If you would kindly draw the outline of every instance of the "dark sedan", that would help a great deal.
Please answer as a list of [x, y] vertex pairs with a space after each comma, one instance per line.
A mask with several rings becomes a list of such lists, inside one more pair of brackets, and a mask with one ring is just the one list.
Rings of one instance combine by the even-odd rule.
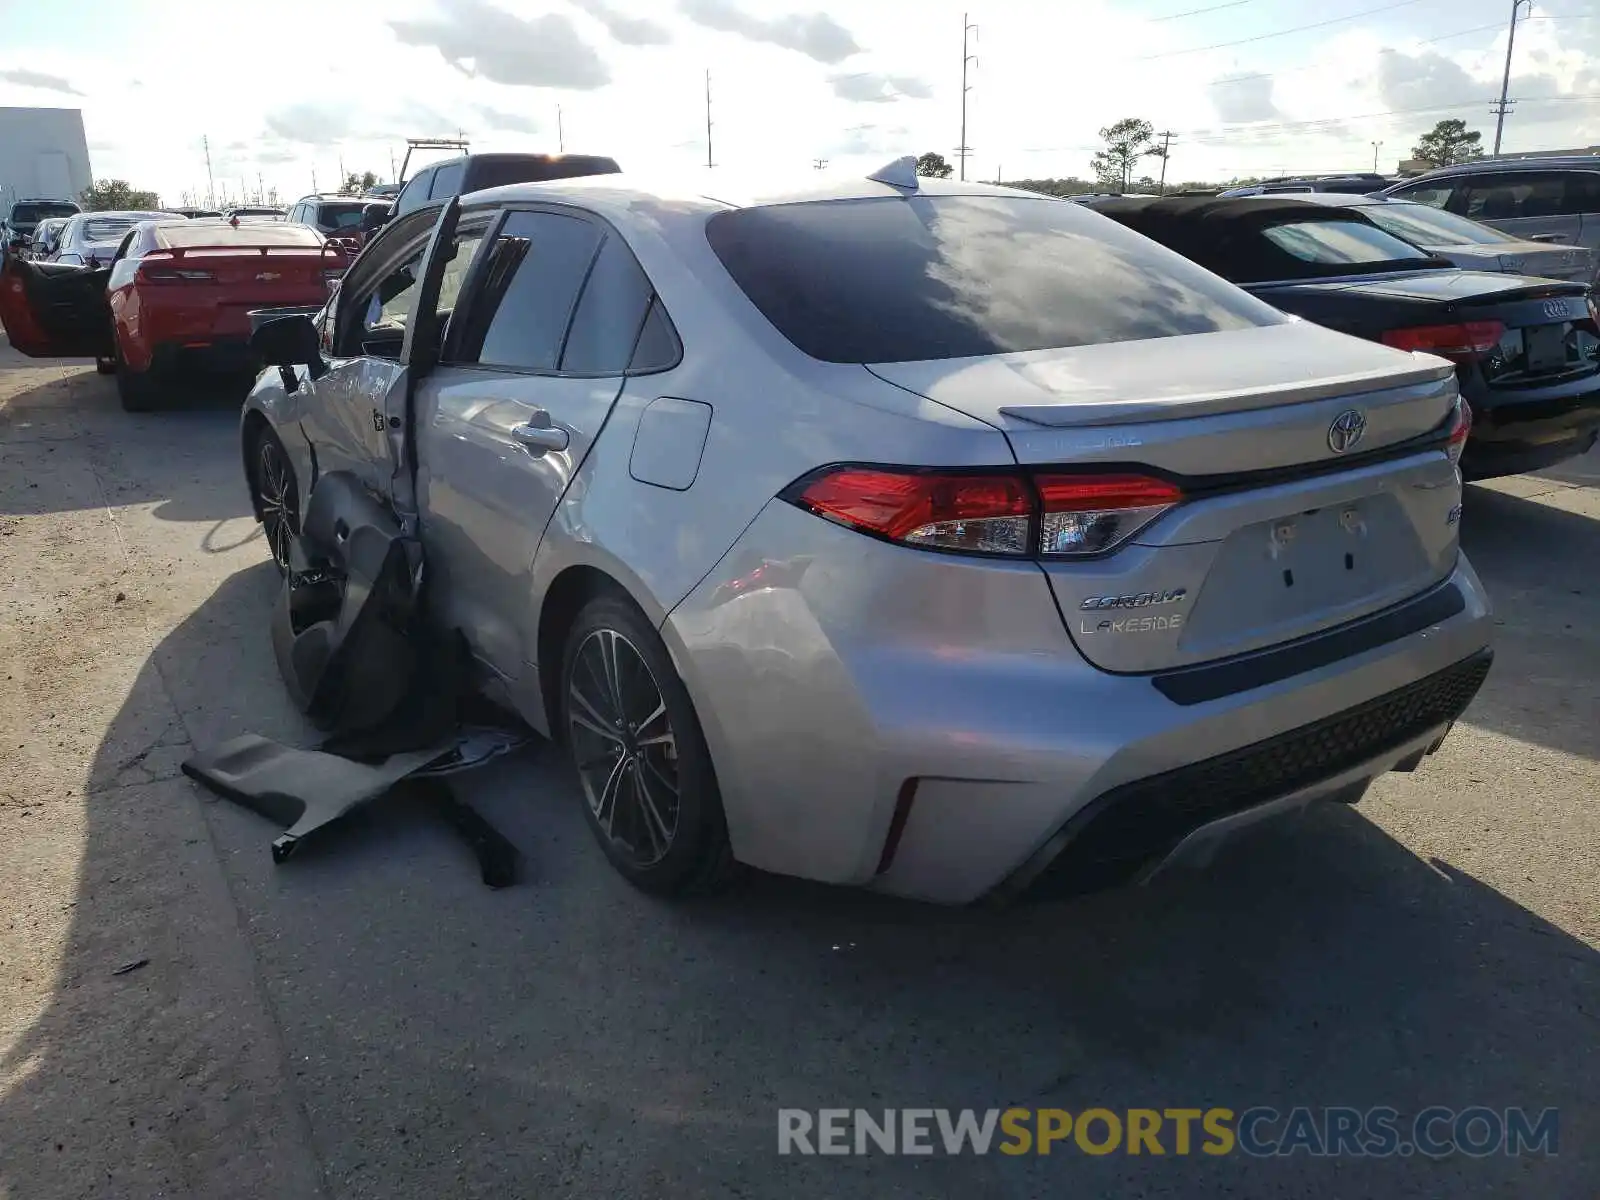
[[1600, 436], [1600, 316], [1583, 284], [1462, 270], [1386, 232], [1357, 211], [1279, 197], [1236, 198], [1121, 198], [1089, 202], [1097, 211], [1181, 253], [1285, 311], [1337, 330], [1407, 350], [1424, 351], [1455, 361], [1460, 388], [1472, 409], [1474, 424], [1461, 467], [1468, 478], [1483, 478], [1534, 470], [1586, 452]]

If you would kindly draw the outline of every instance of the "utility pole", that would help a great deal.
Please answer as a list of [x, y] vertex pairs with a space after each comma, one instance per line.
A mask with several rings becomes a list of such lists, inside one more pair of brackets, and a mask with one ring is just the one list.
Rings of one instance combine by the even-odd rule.
[[1496, 156], [1500, 155], [1504, 118], [1515, 102], [1507, 99], [1516, 25], [1521, 7], [1526, 2], [1530, 16], [1532, 8], [1532, 0], [1513, 0], [1502, 86], [1499, 102], [1490, 109], [1497, 117], [1494, 143], [1492, 155]]
[[558, 153], [564, 154], [564, 130], [562, 106], [558, 103], [557, 107], [558, 133]]
[[339, 156], [339, 189], [342, 193], [347, 183], [349, 177], [346, 173], [345, 164], [341, 152]]
[[266, 195], [262, 173], [258, 170], [258, 198], [263, 200]]
[[391, 147], [389, 152], [391, 161], [391, 182], [398, 183], [398, 166], [395, 159], [393, 148]]
[[1373, 168], [1373, 172], [1377, 174], [1379, 167], [1379, 150], [1383, 143], [1381, 140], [1376, 140], [1371, 143], [1374, 149]]
[[714, 167], [712, 148], [711, 86], [711, 74], [708, 68], [705, 75], [705, 97], [707, 144], [707, 159], [706, 164], [709, 169]]
[[1165, 190], [1165, 180], [1170, 152], [1171, 141], [1177, 135], [1172, 131], [1161, 131], [1157, 136], [1162, 137], [1162, 148], [1157, 152], [1162, 162], [1158, 194], [1164, 196]]
[[971, 153], [971, 149], [967, 144], [967, 94], [971, 90], [968, 80], [969, 65], [977, 60], [977, 56], [969, 53], [969, 35], [977, 32], [978, 27], [969, 21], [970, 14], [964, 12], [963, 19], [964, 24], [962, 47], [963, 52], [961, 98], [961, 124], [960, 143], [956, 149], [956, 154], [959, 160], [960, 168], [959, 178], [964, 182], [967, 158]]
[[316, 171], [314, 164], [311, 169], [312, 187], [312, 194], [314, 195], [318, 194]]
[[209, 150], [208, 136], [204, 134], [202, 138], [208, 176], [208, 194], [207, 207], [215, 207], [215, 186]]

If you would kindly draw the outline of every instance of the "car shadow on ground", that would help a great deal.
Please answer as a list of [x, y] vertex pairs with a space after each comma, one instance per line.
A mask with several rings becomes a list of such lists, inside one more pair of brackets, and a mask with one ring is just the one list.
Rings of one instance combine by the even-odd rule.
[[[942, 910], [762, 876], [726, 896], [676, 906], [644, 898], [617, 879], [589, 840], [570, 778], [549, 746], [494, 765], [471, 783], [473, 801], [530, 856], [530, 882], [499, 893], [481, 887], [462, 848], [421, 812], [378, 813], [277, 869], [266, 860], [271, 825], [224, 802], [211, 802], [175, 773], [186, 747], [250, 730], [293, 739], [305, 732], [281, 697], [264, 631], [276, 581], [265, 563], [231, 576], [162, 640], [140, 672], [93, 761], [70, 934], [51, 1001], [0, 1064], [17, 1081], [0, 1096], [0, 1191], [20, 1196], [172, 1194], [198, 1161], [233, 1152], [271, 1104], [235, 1072], [254, 1035], [216, 988], [196, 939], [230, 937], [231, 911], [196, 926], [194, 883], [220, 859], [257, 974], [331, 1196], [597, 1195], [862, 1197], [1081, 1194], [1284, 1195], [1577, 1195], [1595, 1179], [1593, 1081], [1600, 1076], [1600, 954], [1469, 875], [1416, 858], [1350, 808], [1320, 808], [1227, 845], [1210, 871], [1066, 904], [1000, 910]], [[1349, 1160], [1088, 1156], [1064, 1146], [1051, 1158], [778, 1158], [779, 1107], [1153, 1107], [1387, 1105], [1409, 1114], [1431, 1104], [1562, 1110], [1559, 1157]], [[167, 845], [159, 806], [196, 806], [212, 845]], [[87, 1147], [116, 1165], [113, 1180], [73, 1172]]]
[[1461, 535], [1463, 548], [1484, 582], [1495, 610], [1495, 662], [1489, 682], [1466, 716], [1469, 723], [1589, 759], [1600, 759], [1600, 734], [1595, 715], [1600, 712], [1600, 631], [1594, 622], [1600, 603], [1600, 519], [1479, 486], [1466, 489]]
[[[224, 377], [200, 377], [177, 381], [162, 391], [160, 408], [147, 414], [122, 413], [113, 380], [86, 369], [17, 388], [6, 387], [5, 373], [16, 369], [14, 356], [0, 364], [0, 468], [24, 476], [45, 466], [60, 440], [77, 437], [87, 440], [99, 475], [117, 478], [108, 495], [86, 488], [69, 497], [74, 509], [158, 501], [154, 515], [173, 522], [216, 522], [211, 534], [220, 550], [230, 544], [222, 523], [250, 516], [248, 495], [242, 478], [237, 435], [240, 407], [250, 381]], [[7, 493], [10, 502], [0, 515], [32, 515], [61, 510], [59, 491], [37, 490], [41, 507], [29, 507], [27, 489]], [[167, 465], [160, 471], [118, 469], [118, 460], [135, 461], [157, 457]], [[239, 537], [260, 536], [258, 530], [239, 528]]]

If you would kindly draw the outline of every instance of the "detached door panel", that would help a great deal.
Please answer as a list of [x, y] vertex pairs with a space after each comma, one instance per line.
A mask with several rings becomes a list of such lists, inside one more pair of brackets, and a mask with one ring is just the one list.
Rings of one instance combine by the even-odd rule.
[[0, 264], [0, 319], [12, 347], [28, 357], [108, 357], [112, 354], [110, 316], [105, 290], [111, 269], [92, 269], [26, 261], [8, 251]]

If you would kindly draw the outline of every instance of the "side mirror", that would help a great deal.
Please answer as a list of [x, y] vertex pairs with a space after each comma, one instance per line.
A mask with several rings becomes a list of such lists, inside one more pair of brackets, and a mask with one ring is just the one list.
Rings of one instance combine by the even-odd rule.
[[249, 346], [256, 357], [266, 365], [282, 368], [305, 366], [315, 371], [323, 362], [317, 331], [311, 319], [303, 315], [291, 315], [264, 321], [251, 334]]
[[363, 233], [370, 234], [375, 232], [387, 222], [391, 210], [390, 206], [382, 204], [369, 204], [363, 207], [360, 229]]

